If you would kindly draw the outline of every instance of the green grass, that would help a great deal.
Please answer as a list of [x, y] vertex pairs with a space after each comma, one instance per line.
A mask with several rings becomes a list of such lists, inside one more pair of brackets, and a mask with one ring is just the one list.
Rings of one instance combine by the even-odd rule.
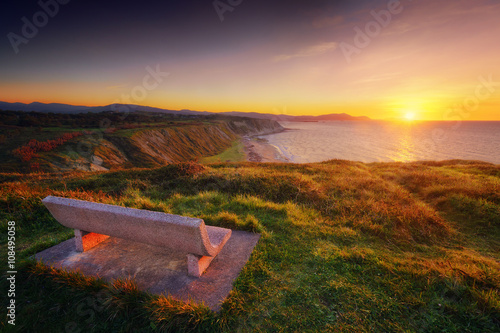
[[[78, 131], [94, 131], [97, 129], [61, 127], [15, 127], [17, 128], [7, 127], [3, 128], [0, 125], [0, 130], [5, 130], [7, 137], [6, 141], [0, 145], [0, 172], [12, 172], [19, 171], [30, 172], [30, 163], [35, 162], [39, 163], [43, 166], [47, 166], [47, 156], [53, 156], [55, 151], [61, 155], [68, 155], [66, 147], [71, 146], [73, 151], [78, 138], [71, 140], [62, 146], [58, 147], [53, 151], [49, 153], [41, 152], [36, 153], [42, 158], [35, 158], [28, 162], [21, 162], [18, 157], [12, 154], [13, 150], [26, 144], [33, 139], [42, 142], [49, 140], [55, 139], [66, 133]], [[67, 157], [74, 158], [80, 157], [74, 152]]]
[[232, 146], [220, 154], [213, 156], [207, 157], [200, 159], [200, 163], [206, 164], [222, 162], [240, 162], [245, 161], [245, 156], [243, 144], [240, 139], [233, 142]]
[[[500, 167], [485, 163], [457, 161], [438, 163], [362, 163], [334, 160], [322, 163], [301, 165], [242, 163], [201, 165], [197, 164], [175, 164], [153, 169], [137, 169], [99, 173], [67, 173], [60, 176], [45, 174], [30, 175], [4, 174], [0, 176], [0, 229], [6, 231], [7, 221], [16, 220], [18, 257], [21, 262], [17, 282], [17, 331], [53, 332], [65, 330], [103, 332], [153, 331], [300, 332], [499, 332], [500, 325]], [[62, 272], [28, 261], [29, 256], [71, 236], [71, 231], [59, 225], [40, 203], [47, 194], [203, 218], [208, 224], [261, 233], [261, 238], [218, 315], [201, 305], [185, 303], [140, 292], [132, 281], [120, 281], [110, 284], [73, 273]], [[1, 238], [0, 256], [6, 258], [6, 238]], [[1, 279], [2, 290], [7, 290], [6, 279]], [[6, 306], [7, 298], [2, 298], [1, 305]]]
[[31, 139], [35, 139], [39, 141], [44, 141], [57, 138], [64, 133], [69, 131], [62, 128], [33, 128], [29, 127], [25, 128], [16, 128], [16, 129], [0, 126], [1, 133], [7, 136], [4, 143], [0, 144], [0, 172], [8, 172], [15, 171], [20, 169], [20, 163], [17, 157], [12, 154], [13, 150], [28, 143]]
[[[77, 165], [84, 167], [90, 163], [90, 157], [97, 148], [107, 152], [104, 157], [116, 158], [120, 160], [122, 156], [115, 156], [116, 151], [111, 151], [108, 146], [112, 143], [101, 139], [110, 140], [119, 145], [118, 150], [122, 148], [131, 160], [118, 165], [112, 165], [112, 169], [121, 168], [128, 168], [136, 165], [154, 166], [162, 163], [158, 163], [158, 158], [145, 153], [133, 142], [134, 137], [144, 132], [157, 131], [168, 131], [169, 138], [163, 138], [164, 142], [163, 149], [171, 152], [172, 156], [163, 151], [164, 155], [168, 155], [173, 161], [179, 161], [194, 160], [201, 157], [216, 154], [226, 149], [235, 137], [234, 133], [225, 133], [227, 137], [221, 138], [214, 137], [211, 131], [215, 127], [224, 128], [225, 121], [216, 120], [185, 119], [181, 120], [167, 120], [159, 122], [145, 121], [139, 123], [123, 124], [115, 124], [119, 130], [113, 131], [108, 131], [102, 128], [83, 128], [65, 126], [55, 127], [42, 127], [0, 126], [3, 137], [0, 147], [0, 172], [14, 172], [21, 171], [27, 173], [31, 171], [31, 164], [38, 164], [40, 169], [44, 171], [53, 171], [54, 167], [58, 169], [71, 170]], [[93, 134], [71, 140], [65, 144], [49, 152], [37, 152], [36, 156], [28, 162], [23, 162], [11, 152], [34, 139], [42, 142], [60, 137], [62, 134], [76, 131], [91, 131]], [[138, 126], [137, 128], [127, 129], [121, 127], [129, 125]], [[184, 136], [189, 132], [189, 137]]]

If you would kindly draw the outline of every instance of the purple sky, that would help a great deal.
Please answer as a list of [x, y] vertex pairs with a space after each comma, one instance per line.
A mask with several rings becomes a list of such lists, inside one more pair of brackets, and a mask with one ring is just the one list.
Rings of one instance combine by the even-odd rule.
[[[459, 117], [465, 120], [500, 119], [500, 48], [500, 3], [494, 0], [454, 1], [407, 0], [403, 1], [217, 1], [105, 1], [41, 1], [51, 11], [58, 7], [53, 17], [45, 13], [38, 1], [5, 1], [1, 5], [0, 29], [3, 35], [0, 50], [0, 100], [10, 102], [53, 102], [84, 105], [103, 105], [120, 102], [176, 109], [184, 108], [213, 111], [252, 111], [270, 113], [304, 114], [347, 113], [378, 118], [414, 117], [418, 119], [452, 120]], [[26, 27], [26, 23], [38, 25], [36, 34]], [[160, 72], [154, 80], [150, 71]]]

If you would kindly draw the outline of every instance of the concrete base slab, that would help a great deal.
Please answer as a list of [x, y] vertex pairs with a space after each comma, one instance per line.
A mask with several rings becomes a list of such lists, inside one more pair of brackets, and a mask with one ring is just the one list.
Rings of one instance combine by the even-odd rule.
[[199, 278], [188, 276], [187, 253], [174, 251], [169, 249], [111, 237], [85, 252], [78, 252], [73, 238], [36, 254], [35, 258], [45, 264], [70, 271], [78, 271], [86, 275], [100, 277], [110, 282], [119, 278], [133, 278], [141, 289], [152, 293], [168, 295], [183, 301], [192, 300], [199, 303], [204, 302], [211, 310], [218, 311], [222, 303], [231, 291], [233, 283], [248, 260], [261, 235], [242, 231], [233, 231], [231, 237], [222, 250], [214, 259], [204, 274]]

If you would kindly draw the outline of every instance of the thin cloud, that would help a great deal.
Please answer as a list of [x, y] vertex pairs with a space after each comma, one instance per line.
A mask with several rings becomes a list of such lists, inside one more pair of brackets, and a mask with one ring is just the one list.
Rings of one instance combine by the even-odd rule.
[[[469, 22], [472, 15], [480, 16], [500, 11], [500, 3], [491, 4], [488, 0], [483, 1], [479, 0], [476, 2], [454, 2], [444, 3], [431, 1], [425, 6], [419, 5], [419, 6], [404, 8], [410, 15], [402, 21], [392, 22], [388, 29], [383, 30], [383, 35], [387, 36], [392, 35], [402, 35], [414, 31], [418, 31], [423, 29], [428, 30], [437, 30], [444, 25], [454, 21]], [[425, 21], [421, 17], [426, 17]]]
[[402, 72], [395, 72], [393, 73], [386, 73], [378, 75], [373, 75], [353, 82], [353, 84], [374, 83], [380, 82], [383, 81], [392, 80], [397, 78], [401, 76]]
[[278, 62], [283, 61], [289, 60], [293, 58], [298, 58], [315, 56], [323, 54], [329, 51], [337, 48], [338, 44], [335, 42], [325, 42], [319, 44], [307, 47], [302, 49], [295, 53], [291, 54], [285, 54], [276, 56], [274, 60]]

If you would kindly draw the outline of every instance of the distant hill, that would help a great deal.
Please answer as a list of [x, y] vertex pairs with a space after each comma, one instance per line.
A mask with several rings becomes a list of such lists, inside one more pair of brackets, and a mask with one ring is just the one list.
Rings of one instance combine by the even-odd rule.
[[78, 106], [66, 104], [54, 103], [47, 104], [35, 102], [29, 104], [19, 103], [0, 102], [0, 110], [21, 111], [28, 112], [32, 111], [41, 112], [66, 113], [85, 113], [89, 112], [96, 113], [105, 111], [128, 112], [134, 112], [138, 111], [147, 112], [155, 112], [188, 115], [202, 115], [215, 114], [253, 118], [262, 119], [269, 119], [279, 121], [313, 122], [314, 121], [367, 121], [372, 119], [365, 116], [357, 117], [349, 115], [345, 113], [335, 114], [331, 114], [316, 116], [300, 116], [268, 114], [253, 112], [237, 112], [239, 111], [217, 113], [205, 111], [196, 111], [184, 109], [182, 110], [172, 110], [145, 106], [137, 105], [113, 104], [102, 106], [88, 107], [90, 106]]
[[316, 121], [367, 121], [371, 120], [370, 118], [365, 116], [357, 117], [349, 115], [345, 113], [337, 114], [331, 114], [316, 116], [296, 116], [280, 114], [281, 115], [271, 114], [265, 114], [253, 112], [254, 113], [236, 112], [225, 112], [220, 114], [246, 117], [264, 119], [269, 119], [279, 121], [313, 122]]
[[47, 104], [35, 102], [29, 104], [19, 103], [0, 102], [0, 110], [20, 111], [29, 112], [33, 111], [46, 113], [50, 112], [57, 113], [84, 113], [91, 112], [96, 113], [105, 111], [128, 112], [142, 111], [143, 112], [152, 112], [173, 113], [189, 115], [192, 114], [210, 114], [207, 112], [202, 112], [187, 110], [170, 110], [138, 105], [112, 104], [104, 106], [97, 106], [93, 107], [85, 106], [78, 106], [66, 104], [54, 103]]
[[[87, 112], [92, 108], [85, 106], [78, 106], [63, 104], [55, 103], [47, 104], [35, 102], [28, 104], [20, 103], [16, 103], [0, 102], [0, 109], [4, 110], [17, 111], [23, 111], [28, 112], [32, 111], [43, 112], [66, 113], [78, 113]], [[93, 111], [96, 112], [102, 112], [100, 111]]]

